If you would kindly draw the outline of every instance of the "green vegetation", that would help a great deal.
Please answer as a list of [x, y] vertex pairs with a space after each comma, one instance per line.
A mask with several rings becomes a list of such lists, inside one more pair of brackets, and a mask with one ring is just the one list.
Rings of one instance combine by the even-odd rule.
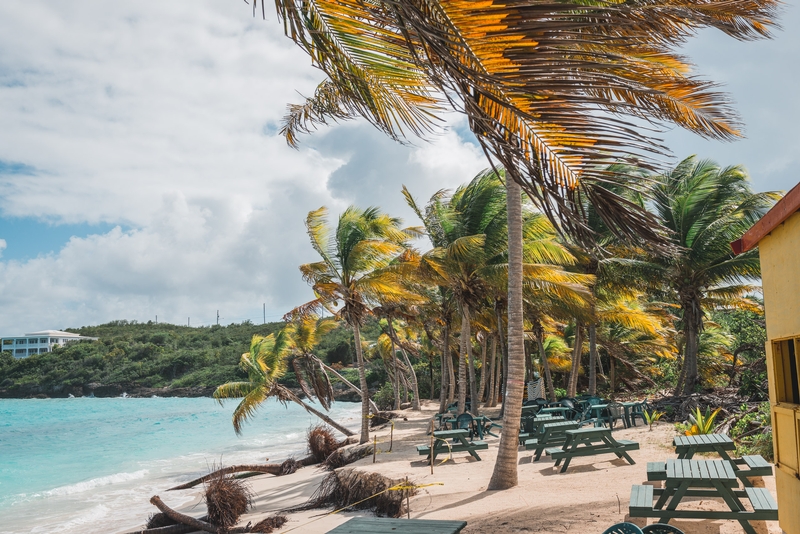
[[[191, 387], [214, 388], [226, 382], [241, 380], [247, 376], [238, 368], [242, 354], [248, 351], [254, 334], [264, 336], [280, 331], [285, 323], [270, 323], [263, 325], [248, 323], [196, 328], [162, 323], [114, 321], [106, 324], [69, 330], [87, 336], [98, 337], [100, 341], [71, 344], [48, 353], [15, 360], [9, 351], [0, 354], [0, 394], [13, 397], [40, 394], [59, 396], [87, 394], [99, 386], [110, 387], [106, 394], [137, 388], [187, 388]], [[352, 333], [341, 327], [323, 335], [314, 352], [327, 363], [352, 359]], [[366, 334], [374, 339], [381, 330], [375, 320], [364, 326]], [[382, 379], [382, 371], [369, 370], [368, 379], [372, 388]], [[299, 387], [292, 371], [280, 381], [290, 387]], [[342, 369], [344, 376], [357, 380], [356, 369]]]

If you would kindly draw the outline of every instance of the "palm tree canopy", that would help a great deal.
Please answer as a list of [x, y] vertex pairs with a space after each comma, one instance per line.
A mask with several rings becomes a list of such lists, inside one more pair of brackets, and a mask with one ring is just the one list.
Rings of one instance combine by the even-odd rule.
[[253, 336], [249, 352], [242, 354], [239, 367], [248, 374], [248, 380], [223, 384], [216, 389], [213, 396], [221, 405], [225, 399], [234, 398], [243, 398], [233, 412], [233, 424], [236, 435], [241, 434], [243, 423], [251, 419], [255, 414], [260, 404], [270, 397], [274, 397], [284, 403], [294, 396], [276, 382], [287, 372], [287, 347], [286, 338], [281, 332], [277, 336], [271, 334], [265, 337], [258, 335]]
[[606, 165], [635, 154], [647, 162], [650, 154], [666, 151], [625, 116], [646, 120], [658, 129], [662, 122], [672, 122], [707, 137], [728, 139], [739, 135], [737, 120], [724, 95], [714, 91], [713, 85], [689, 74], [689, 65], [674, 51], [700, 29], [712, 26], [741, 41], [767, 36], [780, 1], [776, 0], [688, 0], [679, 4], [666, 0], [607, 1], [575, 0], [563, 2], [489, 0], [484, 2], [315, 0], [275, 0], [287, 35], [311, 56], [313, 63], [329, 77], [303, 105], [291, 106], [282, 132], [293, 145], [297, 135], [327, 121], [361, 116], [395, 139], [406, 139], [409, 133], [424, 136], [440, 126], [444, 109], [454, 108], [467, 114], [472, 129], [485, 151], [504, 165], [553, 220], [561, 219], [567, 228], [579, 233], [585, 229], [575, 195], [586, 195], [616, 233], [659, 239], [654, 220], [644, 211], [600, 185], [617, 180]]
[[693, 156], [684, 160], [672, 171], [656, 177], [651, 208], [669, 230], [674, 243], [678, 249], [678, 255], [657, 257], [659, 276], [680, 294], [696, 293], [709, 304], [729, 305], [741, 301], [741, 297], [751, 291], [752, 287], [741, 282], [747, 279], [756, 279], [761, 275], [757, 249], [736, 256], [729, 245], [760, 219], [779, 196], [773, 192], [753, 193], [750, 188], [748, 175], [741, 166], [721, 167], [710, 160], [701, 160]]

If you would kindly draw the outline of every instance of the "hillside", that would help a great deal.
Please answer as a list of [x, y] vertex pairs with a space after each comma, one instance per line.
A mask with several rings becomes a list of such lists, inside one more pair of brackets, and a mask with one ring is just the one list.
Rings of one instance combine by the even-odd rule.
[[[14, 359], [10, 352], [0, 353], [0, 398], [90, 396], [117, 396], [125, 393], [131, 396], [208, 396], [216, 386], [229, 381], [242, 379], [246, 376], [238, 367], [241, 354], [249, 350], [250, 340], [254, 334], [268, 335], [282, 329], [284, 322], [259, 325], [247, 323], [199, 328], [152, 322], [141, 323], [122, 320], [92, 327], [72, 328], [67, 331], [99, 338], [97, 342], [83, 342], [56, 349], [50, 353], [35, 355], [22, 359]], [[341, 326], [327, 334], [317, 346], [317, 354], [332, 363], [338, 362], [348, 366], [352, 360], [352, 334]], [[288, 373], [284, 382], [291, 386], [294, 380], [293, 373]], [[376, 324], [367, 326], [367, 332], [378, 328]]]

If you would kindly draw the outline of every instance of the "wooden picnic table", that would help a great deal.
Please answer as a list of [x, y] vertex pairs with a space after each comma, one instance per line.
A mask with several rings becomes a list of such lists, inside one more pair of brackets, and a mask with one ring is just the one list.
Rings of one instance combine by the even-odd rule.
[[403, 534], [459, 534], [468, 523], [463, 521], [382, 518], [378, 517], [354, 517], [345, 523], [329, 531], [328, 534], [386, 534], [390, 533]]
[[679, 459], [692, 459], [695, 453], [699, 452], [703, 453], [712, 452], [716, 453], [725, 460], [732, 460], [726, 451], [733, 451], [737, 448], [730, 437], [725, 434], [700, 434], [702, 435], [676, 436], [672, 441]]
[[[485, 423], [491, 423], [491, 419], [485, 416], [473, 416], [473, 426], [475, 433], [476, 431], [480, 440], [484, 438]], [[455, 429], [455, 425], [458, 419], [455, 418], [451, 418], [444, 421], [444, 426], [446, 430], [448, 424], [451, 429]], [[498, 436], [487, 431], [490, 434], [498, 438]]]
[[566, 419], [566, 415], [571, 409], [567, 407], [563, 406], [553, 406], [551, 407], [543, 407], [540, 411], [539, 409], [538, 415], [556, 414], [557, 413]]
[[[716, 519], [729, 519], [739, 521], [747, 534], [756, 534], [749, 522], [753, 520], [778, 520], [777, 503], [766, 488], [745, 487], [743, 491], [738, 489], [738, 479], [730, 461], [724, 460], [701, 460], [679, 459], [666, 461], [666, 476], [664, 489], [656, 488], [650, 485], [636, 485], [632, 488], [629, 512], [631, 517], [656, 517], [660, 523], [667, 523], [673, 518]], [[729, 511], [691, 510], [677, 510], [684, 497], [720, 498], [729, 506]], [[747, 510], [739, 498], [749, 499], [754, 511]], [[658, 500], [653, 505], [653, 497], [658, 495]]]
[[564, 417], [547, 414], [548, 415], [533, 417], [529, 417], [521, 419], [523, 425], [524, 431], [519, 434], [520, 445], [524, 445], [525, 440], [537, 437], [541, 432], [543, 424], [546, 424], [566, 421]]
[[534, 461], [538, 461], [541, 457], [542, 452], [548, 447], [556, 445], [562, 445], [566, 439], [566, 431], [579, 428], [580, 423], [576, 421], [560, 421], [562, 422], [548, 423], [543, 424], [541, 431], [536, 438], [528, 439], [524, 442], [526, 450], [535, 450]]
[[[482, 460], [476, 451], [479, 450], [488, 449], [488, 443], [481, 441], [468, 441], [469, 431], [465, 429], [458, 429], [454, 430], [449, 430], [437, 431], [433, 433], [434, 440], [433, 451], [429, 445], [417, 445], [418, 454], [428, 456], [429, 463], [435, 461], [436, 456], [443, 453], [460, 452], [467, 452], [478, 461]], [[458, 442], [451, 445], [446, 441], [451, 439]]]
[[556, 460], [555, 466], [559, 466], [563, 459], [564, 463], [560, 471], [562, 474], [566, 471], [572, 458], [577, 457], [613, 453], [619, 458], [624, 458], [631, 465], [635, 464], [634, 460], [630, 457], [627, 451], [639, 449], [639, 443], [628, 440], [617, 440], [612, 436], [610, 428], [588, 428], [582, 429], [566, 430], [565, 442], [562, 447], [550, 448], [546, 449], [546, 454]]

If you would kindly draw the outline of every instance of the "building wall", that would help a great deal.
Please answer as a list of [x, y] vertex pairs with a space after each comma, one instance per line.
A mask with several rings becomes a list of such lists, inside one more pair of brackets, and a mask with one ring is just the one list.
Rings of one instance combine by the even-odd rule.
[[[800, 246], [800, 213], [796, 213], [759, 242], [767, 331], [766, 353], [770, 400], [772, 407], [772, 416], [780, 526], [786, 533], [800, 533], [800, 475], [800, 404], [792, 391], [792, 378], [789, 366], [789, 342], [794, 350], [796, 364], [800, 364], [800, 265], [798, 261]], [[800, 381], [800, 373], [796, 367], [794, 379]]]

